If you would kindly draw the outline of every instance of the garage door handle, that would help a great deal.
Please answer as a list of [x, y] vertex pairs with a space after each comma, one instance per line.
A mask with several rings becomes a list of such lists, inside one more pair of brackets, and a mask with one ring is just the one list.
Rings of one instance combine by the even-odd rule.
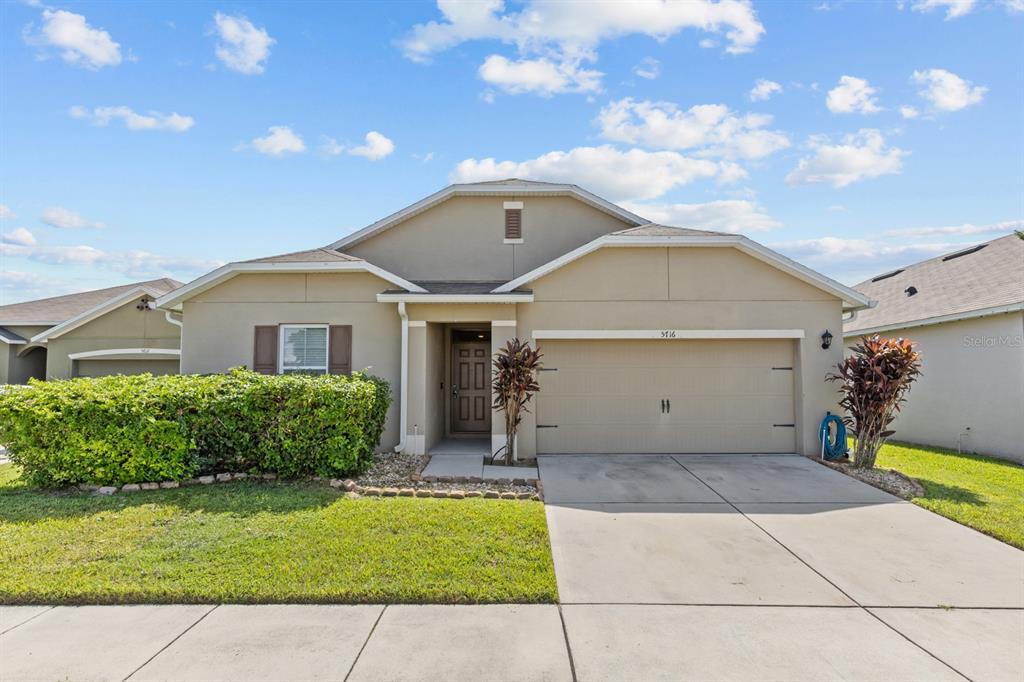
[[665, 404], [666, 402], [666, 412], [669, 413], [671, 412], [671, 404], [670, 399], [666, 399]]
[[666, 403], [665, 399], [661, 399], [661, 413], [664, 414], [666, 410]]

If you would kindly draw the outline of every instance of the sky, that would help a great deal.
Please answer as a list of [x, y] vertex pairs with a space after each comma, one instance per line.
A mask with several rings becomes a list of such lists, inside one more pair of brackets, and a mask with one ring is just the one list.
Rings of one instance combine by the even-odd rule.
[[1024, 227], [1024, 0], [935, 0], [771, 2], [720, 0], [613, 2], [242, 2], [5, 2], [0, 9], [0, 304], [166, 276], [188, 281], [226, 262], [326, 245], [451, 183], [516, 177], [574, 183], [658, 223], [744, 234], [847, 284]]

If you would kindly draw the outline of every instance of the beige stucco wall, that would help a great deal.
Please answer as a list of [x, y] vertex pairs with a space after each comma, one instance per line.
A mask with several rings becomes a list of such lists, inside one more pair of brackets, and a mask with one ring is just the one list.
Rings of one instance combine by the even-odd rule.
[[[1007, 314], [885, 332], [885, 336], [910, 338], [922, 355], [922, 375], [908, 393], [907, 402], [894, 423], [895, 439], [957, 450], [959, 440], [964, 450], [1024, 462], [1024, 446], [1020, 430], [1024, 409], [1024, 312]], [[853, 337], [846, 339], [846, 346], [853, 345], [858, 339]]]
[[[73, 361], [69, 358], [69, 354], [98, 350], [132, 348], [180, 348], [180, 331], [178, 327], [167, 322], [163, 311], [151, 310], [139, 310], [135, 308], [141, 296], [89, 322], [47, 342], [47, 378], [56, 379], [70, 378], [73, 374]], [[138, 365], [130, 361], [109, 361], [115, 363], [122, 363], [119, 372], [135, 373]]]
[[[631, 225], [571, 197], [454, 197], [364, 241], [344, 250], [410, 280], [510, 280], [604, 234], [627, 228]], [[506, 201], [523, 201], [523, 244], [504, 244], [504, 205]]]
[[[33, 344], [23, 344], [9, 345], [0, 341], [0, 384], [12, 383], [17, 384], [27, 383], [29, 377], [44, 378], [46, 369], [46, 352], [44, 348], [33, 347]], [[26, 339], [29, 339], [48, 328], [45, 326], [4, 325], [6, 329]]]
[[253, 358], [253, 328], [258, 325], [272, 325], [289, 323], [348, 324], [353, 326], [352, 355], [353, 368], [367, 371], [391, 383], [394, 397], [381, 443], [381, 448], [390, 448], [398, 443], [401, 329], [396, 303], [377, 304], [375, 295], [393, 286], [369, 273], [281, 274], [242, 274], [185, 302], [183, 308], [184, 332], [182, 342], [181, 368], [183, 373], [221, 372], [237, 366], [251, 367]]
[[[534, 329], [801, 329], [806, 337], [796, 342], [794, 361], [797, 449], [808, 455], [818, 450], [816, 428], [827, 410], [837, 411], [837, 392], [824, 378], [842, 358], [842, 345], [835, 342], [829, 350], [821, 350], [819, 337], [826, 328], [838, 336], [841, 329], [841, 302], [833, 296], [729, 247], [647, 247], [600, 249], [532, 283], [535, 303], [517, 305], [519, 337], [531, 339]], [[525, 417], [519, 443], [520, 454], [529, 458], [536, 450], [533, 414]]]

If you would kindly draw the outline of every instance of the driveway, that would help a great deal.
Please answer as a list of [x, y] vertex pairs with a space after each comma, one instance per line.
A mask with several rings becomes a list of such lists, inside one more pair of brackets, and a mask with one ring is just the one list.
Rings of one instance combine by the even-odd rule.
[[552, 548], [568, 642], [578, 679], [869, 679], [1024, 679], [1024, 553], [797, 455], [709, 456], [564, 456], [539, 458]]

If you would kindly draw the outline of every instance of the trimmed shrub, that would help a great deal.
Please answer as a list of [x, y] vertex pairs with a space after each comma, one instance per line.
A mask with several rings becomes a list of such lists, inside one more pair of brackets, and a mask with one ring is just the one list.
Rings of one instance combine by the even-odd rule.
[[199, 474], [229, 471], [266, 472], [291, 477], [310, 475], [341, 476], [365, 471], [379, 442], [391, 398], [388, 383], [373, 376], [301, 375], [268, 376], [241, 369], [217, 375], [123, 376], [32, 383], [28, 387], [12, 386], [0, 391], [0, 443], [7, 445], [11, 460], [23, 468], [23, 476], [32, 484], [53, 487], [82, 483], [105, 485], [186, 479]]

